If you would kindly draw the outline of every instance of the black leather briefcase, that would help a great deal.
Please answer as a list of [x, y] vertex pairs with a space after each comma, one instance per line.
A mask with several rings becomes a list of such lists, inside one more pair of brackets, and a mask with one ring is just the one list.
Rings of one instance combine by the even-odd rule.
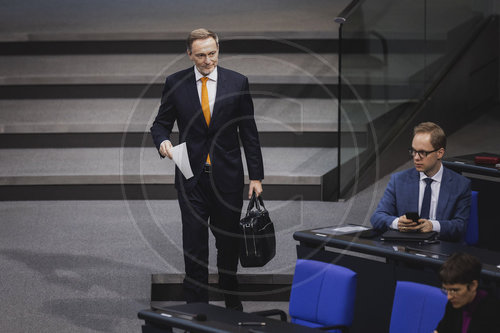
[[254, 192], [247, 208], [246, 216], [240, 220], [240, 240], [239, 255], [241, 266], [246, 267], [261, 267], [268, 263], [275, 255], [276, 251], [276, 243], [274, 226], [264, 205], [262, 196], [256, 197]]

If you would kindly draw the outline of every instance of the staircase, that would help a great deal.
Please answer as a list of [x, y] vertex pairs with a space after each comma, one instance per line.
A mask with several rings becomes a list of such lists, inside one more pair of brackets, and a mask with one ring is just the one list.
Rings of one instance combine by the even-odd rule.
[[[175, 199], [173, 162], [160, 160], [149, 136], [149, 127], [157, 112], [163, 81], [167, 75], [192, 65], [184, 52], [184, 40], [174, 37], [168, 40], [52, 41], [4, 42], [0, 59], [0, 100], [1, 148], [0, 200], [68, 200]], [[266, 174], [264, 182], [267, 200], [328, 200], [335, 196], [336, 185], [328, 179], [337, 165], [336, 156], [336, 70], [335, 39], [293, 39], [251, 38], [233, 36], [221, 42], [220, 65], [241, 72], [249, 77], [255, 105], [255, 116], [261, 139]], [[352, 160], [355, 149], [343, 153], [344, 162]], [[359, 125], [358, 142], [364, 142], [366, 131]]]

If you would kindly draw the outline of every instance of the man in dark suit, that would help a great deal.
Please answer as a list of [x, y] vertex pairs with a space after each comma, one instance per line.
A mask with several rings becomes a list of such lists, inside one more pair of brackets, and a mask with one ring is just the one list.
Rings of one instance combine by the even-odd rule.
[[219, 43], [217, 35], [205, 29], [198, 29], [191, 32], [187, 41], [187, 53], [195, 66], [170, 75], [166, 80], [158, 113], [151, 129], [153, 140], [161, 156], [172, 158], [172, 146], [170, 136], [175, 120], [179, 130], [179, 143], [186, 143], [190, 163], [194, 176], [187, 180], [176, 167], [175, 185], [178, 192], [178, 199], [182, 217], [183, 246], [186, 276], [184, 280], [184, 293], [187, 302], [208, 302], [208, 228], [214, 234], [216, 241], [219, 284], [225, 295], [226, 307], [241, 310], [242, 306], [237, 293], [238, 284], [236, 276], [238, 261], [238, 222], [240, 218], [243, 199], [244, 174], [239, 139], [243, 145], [250, 180], [248, 197], [254, 192], [258, 195], [262, 193], [263, 163], [257, 130], [254, 118], [254, 110], [247, 77], [235, 72], [218, 66]]
[[[390, 228], [405, 232], [423, 232], [438, 231], [440, 239], [459, 241], [463, 239], [466, 226], [469, 218], [471, 194], [470, 180], [444, 167], [441, 162], [446, 146], [446, 137], [444, 131], [436, 124], [429, 122], [418, 124], [414, 129], [414, 135], [409, 153], [413, 160], [415, 168], [393, 174], [378, 206], [371, 218], [371, 222], [374, 228], [382, 231]], [[406, 216], [406, 212], [418, 212], [421, 217], [416, 223]]]

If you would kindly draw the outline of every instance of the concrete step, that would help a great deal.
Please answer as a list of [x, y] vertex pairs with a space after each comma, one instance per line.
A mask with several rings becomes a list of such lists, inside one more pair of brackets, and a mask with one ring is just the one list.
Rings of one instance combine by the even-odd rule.
[[[139, 4], [129, 0], [123, 3], [103, 2], [90, 0], [86, 3], [71, 2], [71, 6], [63, 5], [45, 6], [33, 0], [26, 0], [23, 4], [11, 3], [5, 4], [2, 17], [3, 27], [1, 35], [36, 40], [44, 39], [81, 40], [93, 35], [104, 35], [104, 39], [110, 36], [122, 34], [138, 38], [142, 35], [157, 36], [158, 39], [168, 39], [174, 33], [185, 39], [187, 34], [194, 27], [209, 26], [223, 36], [232, 33], [242, 34], [246, 33], [259, 34], [272, 33], [277, 34], [289, 32], [294, 33], [307, 33], [311, 35], [327, 32], [331, 34], [337, 30], [333, 18], [348, 4], [348, 0], [327, 1], [323, 0], [307, 3], [297, 0], [291, 0], [285, 3], [256, 0], [251, 3], [230, 4], [226, 1], [215, 1], [209, 5], [201, 0], [191, 1], [187, 7], [185, 3], [146, 1]], [[189, 10], [195, 8], [201, 10]]]
[[[160, 98], [145, 98], [141, 99], [50, 99], [33, 101], [29, 100], [0, 100], [0, 133], [16, 134], [25, 133], [62, 133], [141, 132], [148, 131], [156, 115], [160, 102]], [[290, 99], [268, 98], [254, 98], [255, 116], [261, 132], [292, 131], [308, 132], [317, 131], [336, 131], [337, 113], [337, 101], [321, 99]]]
[[[182, 49], [178, 54], [158, 55], [153, 54], [125, 55], [77, 55], [5, 56], [0, 57], [0, 84], [5, 85], [54, 84], [162, 84], [166, 75], [191, 66], [191, 62]], [[255, 54], [221, 55], [219, 64], [230, 69], [235, 69], [249, 77], [250, 82], [271, 84], [288, 83], [316, 84], [321, 83], [335, 83], [335, 69], [329, 64], [336, 64], [335, 55], [331, 54], [324, 55], [319, 59], [310, 56], [299, 54], [274, 54], [270, 56]]]
[[[64, 149], [1, 149], [1, 156], [0, 185], [46, 185], [69, 184], [118, 184], [122, 183], [143, 184], [173, 184], [174, 164], [170, 159], [160, 159], [154, 146], [143, 148], [86, 148]], [[266, 175], [266, 184], [320, 184], [320, 177], [331, 169], [335, 164], [335, 149], [317, 148], [264, 148], [263, 153]], [[307, 162], [307, 168], [303, 167]]]
[[[5, 85], [0, 90], [0, 99], [30, 99], [35, 100], [64, 98], [68, 99], [91, 98], [95, 99], [102, 98], [160, 98], [163, 88], [163, 84], [83, 84], [73, 85], [68, 84], [38, 85], [34, 84], [26, 85]], [[312, 98], [331, 99], [336, 98], [338, 88], [336, 84], [309, 85], [299, 84], [277, 84], [251, 83], [250, 88], [253, 97], [305, 98]], [[354, 100], [361, 98], [365, 100], [378, 99], [384, 99], [388, 100], [413, 99], [417, 97], [420, 89], [411, 85], [398, 85], [374, 86], [367, 84], [350, 84], [342, 91], [343, 101]]]
[[[108, 36], [113, 39], [55, 41], [0, 41], [0, 55], [31, 55], [108, 54], [165, 54], [178, 53], [186, 48], [185, 36], [166, 36], [162, 39], [155, 35], [149, 36], [138, 33], [137, 37], [132, 34], [131, 36]], [[224, 37], [219, 42], [221, 50], [226, 54], [257, 53], [262, 54], [285, 53], [338, 53], [338, 40], [334, 39], [332, 34], [271, 34], [263, 35], [246, 33], [248, 34], [231, 34]], [[346, 44], [345, 49], [353, 51], [360, 48], [360, 44], [366, 45], [366, 41], [357, 40]], [[94, 36], [99, 38], [103, 36]]]
[[[167, 54], [176, 53], [186, 48], [185, 41], [185, 36], [177, 34], [151, 34], [132, 33], [128, 34], [104, 34], [88, 35], [83, 39], [76, 35], [70, 40], [57, 40], [57, 36], [53, 35], [50, 39], [28, 40], [22, 41], [14, 39], [10, 41], [2, 41], [0, 36], [0, 55], [59, 55], [124, 54]], [[306, 53], [310, 54], [339, 53], [339, 43], [336, 30], [331, 32], [268, 32], [261, 34], [248, 32], [244, 33], [227, 33], [220, 36], [220, 47], [224, 54], [243, 54]], [[445, 35], [442, 39], [428, 40], [423, 40], [418, 36], [406, 39], [395, 38], [394, 39], [362, 33], [351, 37], [345, 36], [342, 42], [342, 53], [347, 54], [365, 53], [370, 54], [384, 54], [386, 49], [394, 53], [408, 54], [441, 53], [446, 53]]]
[[[149, 129], [159, 107], [159, 99], [153, 98], [141, 99], [58, 99], [28, 100], [0, 100], [0, 148], [44, 148], [67, 147], [116, 147], [153, 145], [149, 135]], [[263, 146], [298, 146], [335, 147], [337, 139], [337, 101], [329, 99], [306, 99], [254, 98], [256, 120]], [[343, 114], [343, 131], [351, 133], [342, 141], [349, 146], [349, 137], [356, 132], [358, 144], [363, 145], [368, 122], [372, 121], [404, 101], [396, 101], [387, 102], [373, 100], [362, 105], [348, 101], [344, 103], [346, 110]]]
[[[0, 200], [32, 200], [95, 199], [104, 200], [129, 198], [134, 199], [152, 198], [171, 199], [177, 197], [174, 188], [174, 163], [167, 159], [160, 159], [154, 147], [144, 148], [96, 148], [22, 149], [0, 149]], [[268, 189], [269, 199], [295, 199], [318, 200], [327, 199], [332, 196], [335, 189], [334, 182], [324, 181], [325, 177], [330, 177], [337, 164], [336, 148], [263, 148], [265, 175], [264, 183]], [[344, 148], [342, 152], [342, 163], [350, 162], [357, 153], [362, 152], [363, 148]]]
[[[169, 74], [192, 65], [182, 50], [179, 54], [76, 55], [4, 56], [0, 56], [0, 99], [95, 98], [158, 98], [161, 94], [164, 78]], [[328, 53], [322, 54], [275, 53], [270, 55], [256, 54], [221, 55], [220, 64], [225, 67], [236, 70], [248, 76], [250, 81], [250, 88], [254, 96], [296, 98], [335, 98], [337, 91], [337, 55]], [[414, 84], [411, 78], [419, 73], [424, 63], [421, 55], [407, 54], [390, 54], [388, 60], [376, 55], [352, 54], [344, 58], [343, 76], [346, 81], [346, 87], [343, 91], [343, 100], [361, 98], [368, 99], [396, 99], [413, 98], [419, 92], [419, 84]], [[438, 55], [426, 57], [428, 62], [433, 61]], [[386, 63], [392, 64], [387, 68]]]
[[[191, 66], [191, 62], [182, 49], [178, 54], [158, 55], [153, 54], [127, 55], [77, 55], [5, 56], [0, 57], [0, 83], [4, 85], [49, 84], [146, 84], [163, 83], [166, 75]], [[219, 64], [228, 68], [233, 68], [248, 76], [251, 82], [266, 83], [289, 83], [296, 79], [300, 83], [310, 83], [314, 82], [311, 77], [316, 75], [327, 78], [331, 76], [335, 77], [334, 72], [328, 65], [335, 62], [335, 55], [325, 55], [316, 61], [311, 57], [298, 54], [274, 54], [270, 56], [253, 54], [227, 55], [221, 54]]]
[[[9, 2], [3, 6], [2, 17], [3, 27], [0, 40], [83, 40], [96, 39], [109, 40], [121, 38], [138, 40], [151, 39], [166, 40], [177, 36], [184, 39], [187, 33], [197, 26], [209, 26], [223, 37], [234, 35], [279, 35], [291, 36], [303, 34], [310, 38], [320, 35], [335, 35], [339, 26], [332, 21], [351, 1], [345, 0], [328, 1], [320, 0], [308, 3], [296, 0], [290, 0], [285, 3], [260, 0], [229, 7], [226, 1], [215, 1], [209, 6], [198, 0], [191, 3], [192, 8], [203, 8], [202, 12], [187, 11], [185, 5], [180, 3], [149, 1], [138, 3], [127, 1], [125, 5], [121, 3], [102, 3], [94, 0], [84, 3], [72, 2], [72, 6], [46, 6], [34, 0], [26, 0], [21, 3]], [[382, 6], [377, 2], [363, 3], [358, 11], [347, 23], [344, 31], [366, 31], [367, 27], [385, 36], [404, 38], [411, 36], [421, 39], [422, 23], [419, 19], [423, 12], [414, 12], [419, 5], [412, 6], [405, 1], [392, 3], [388, 6]], [[433, 33], [428, 38], [435, 38], [435, 34], [443, 35], [461, 19], [466, 20], [482, 7], [464, 2], [454, 6], [447, 2], [436, 2], [430, 10], [437, 19], [432, 22]], [[94, 8], [99, 8], [98, 14]]]
[[[20, 4], [5, 4], [2, 17], [3, 27], [0, 40], [7, 41], [52, 41], [121, 40], [154, 40], [185, 39], [187, 33], [195, 26], [209, 25], [224, 38], [250, 35], [284, 37], [302, 36], [309, 39], [327, 36], [336, 36], [338, 27], [332, 20], [351, 2], [346, 0], [326, 1], [318, 1], [308, 4], [294, 0], [286, 2], [286, 6], [279, 2], [255, 1], [248, 5], [240, 4], [229, 9], [226, 2], [216, 2], [210, 7], [194, 2], [194, 7], [203, 6], [202, 13], [187, 13], [181, 5], [152, 2], [146, 5], [127, 2], [126, 6], [115, 4], [103, 4], [92, 1], [84, 6], [77, 3], [52, 10], [32, 0]], [[359, 34], [360, 30], [365, 31], [368, 22], [371, 29], [388, 38], [421, 39], [421, 23], [419, 19], [408, 20], [407, 17], [418, 17], [413, 8], [402, 2], [383, 7], [376, 3], [363, 4], [353, 18], [347, 22], [345, 32], [352, 31]], [[456, 25], [459, 18], [463, 17], [467, 20], [471, 15], [471, 8], [467, 5], [436, 4], [432, 6], [432, 11], [444, 19], [432, 23], [433, 33], [428, 38], [442, 37], [450, 26]], [[384, 18], [376, 20], [365, 13]], [[94, 5], [100, 9], [98, 14], [93, 11]], [[24, 19], [31, 13], [30, 20]], [[225, 15], [221, 18], [221, 9]], [[71, 24], [67, 21], [71, 16]]]
[[[156, 115], [160, 102], [159, 98], [145, 98], [141, 99], [56, 99], [30, 100], [10, 99], [0, 100], [0, 134], [64, 133], [103, 133], [143, 132], [149, 129]], [[337, 113], [338, 107], [336, 99], [306, 99], [264, 98], [259, 97], [254, 98], [255, 118], [260, 132], [276, 132], [283, 131], [308, 132], [337, 131]], [[357, 131], [362, 131], [366, 129], [366, 124], [395, 107], [408, 101], [404, 100], [394, 100], [390, 101], [376, 100], [366, 101], [362, 104], [348, 100], [343, 103], [345, 108], [342, 121], [350, 121], [350, 129]]]
[[[0, 85], [51, 85], [68, 84], [72, 85], [107, 84], [140, 84], [145, 85], [162, 84], [166, 75], [193, 65], [182, 50], [177, 54], [77, 55], [0, 56]], [[271, 55], [253, 54], [225, 55], [221, 53], [219, 64], [248, 76], [251, 83], [260, 84], [298, 84], [317, 85], [337, 83], [337, 54], [304, 54], [276, 53]], [[388, 84], [401, 85], [409, 83], [408, 78], [423, 68], [424, 62], [423, 56], [408, 54], [388, 54], [390, 67], [384, 69], [384, 59], [380, 56], [375, 56], [360, 54], [351, 54], [342, 59], [345, 66], [344, 74], [349, 78], [351, 84], [365, 84], [367, 79], [372, 84]], [[428, 63], [438, 59], [438, 54], [427, 56]]]

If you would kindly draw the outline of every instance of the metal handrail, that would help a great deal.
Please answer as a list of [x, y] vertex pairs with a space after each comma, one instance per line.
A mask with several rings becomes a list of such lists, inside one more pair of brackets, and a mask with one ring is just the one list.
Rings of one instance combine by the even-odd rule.
[[338, 103], [337, 134], [337, 200], [341, 199], [340, 198], [341, 192], [341, 103], [342, 77], [341, 73], [342, 65], [342, 28], [347, 19], [357, 8], [365, 0], [353, 0], [346, 6], [338, 16], [334, 18], [334, 21], [339, 24], [338, 37], [338, 73], [337, 96]]
[[343, 24], [351, 14], [361, 3], [365, 1], [366, 0], [353, 0], [346, 6], [338, 16], [334, 18], [335, 23]]

